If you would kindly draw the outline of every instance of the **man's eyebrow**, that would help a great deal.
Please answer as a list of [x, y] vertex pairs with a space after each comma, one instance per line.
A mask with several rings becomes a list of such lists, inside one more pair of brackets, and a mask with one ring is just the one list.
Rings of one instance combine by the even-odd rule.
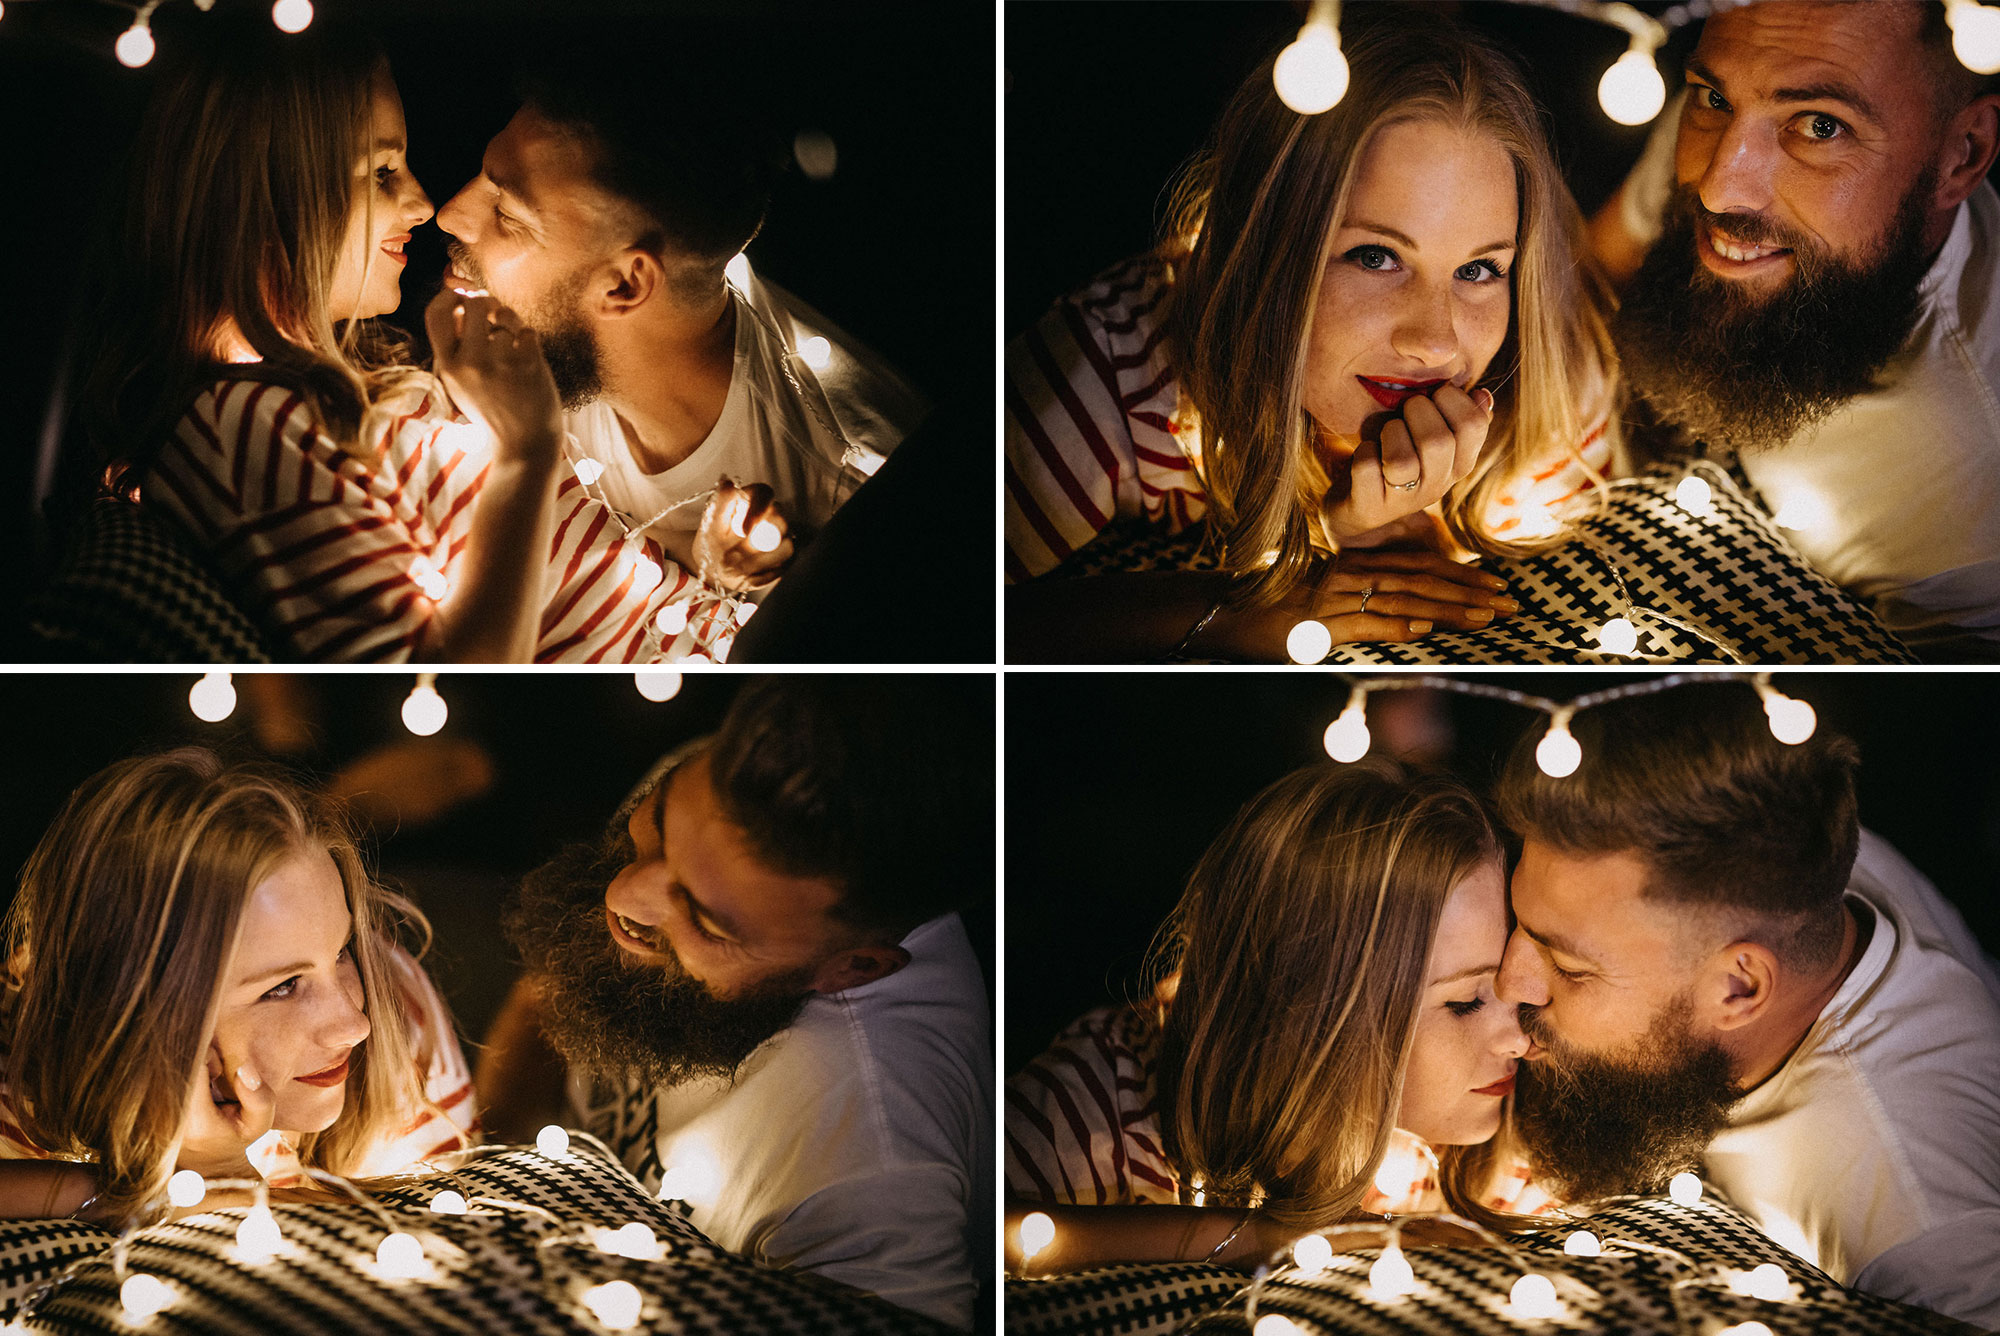
[[1438, 986], [1457, 982], [1464, 979], [1489, 974], [1497, 974], [1500, 968], [1499, 962], [1489, 964], [1472, 966], [1445, 977], [1430, 980], [1426, 986]]
[[[1772, 100], [1789, 103], [1836, 103], [1844, 105], [1859, 117], [1878, 124], [1880, 117], [1872, 101], [1855, 85], [1839, 79], [1827, 79], [1806, 84], [1773, 89]], [[1683, 65], [1687, 73], [1713, 86], [1727, 97], [1729, 92], [1720, 78], [1698, 60], [1691, 57]]]
[[[1422, 249], [1415, 240], [1398, 230], [1387, 226], [1360, 220], [1351, 220], [1343, 225], [1359, 230], [1373, 232], [1390, 238], [1414, 251]], [[1492, 242], [1471, 252], [1471, 258], [1514, 248], [1515, 243], [1511, 238]]]
[[1517, 918], [1517, 925], [1533, 940], [1553, 950], [1588, 964], [1594, 964], [1594, 958], [1560, 934], [1539, 932]]
[[[742, 936], [732, 923], [700, 900], [676, 877], [670, 883], [673, 889], [685, 898], [691, 910], [721, 929], [722, 933], [733, 940]], [[666, 776], [658, 786], [654, 806], [654, 818], [660, 841], [662, 858], [666, 857], [666, 793], [678, 769]]]

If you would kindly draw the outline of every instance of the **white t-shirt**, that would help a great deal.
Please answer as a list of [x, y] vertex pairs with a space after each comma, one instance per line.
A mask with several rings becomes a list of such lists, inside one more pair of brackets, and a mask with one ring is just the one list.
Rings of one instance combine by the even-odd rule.
[[1914, 867], [1882, 839], [1864, 830], [1848, 896], [1874, 927], [1861, 958], [1787, 1063], [1743, 1100], [1706, 1154], [1707, 1174], [1775, 1240], [1847, 1285], [1988, 1327], [2000, 1327], [2000, 980], [1955, 911]]
[[685, 459], [656, 474], [641, 471], [612, 406], [601, 400], [565, 414], [574, 457], [592, 458], [603, 466], [599, 494], [634, 525], [653, 519], [646, 532], [686, 566], [705, 503], [699, 500], [725, 476], [739, 484], [762, 483], [771, 487], [799, 546], [822, 526], [920, 420], [927, 406], [920, 395], [882, 360], [799, 299], [753, 274], [747, 281], [749, 295], [730, 285], [736, 307], [734, 365], [724, 406], [711, 432]]
[[[1983, 182], [1959, 208], [1946, 241], [1921, 283], [1922, 301], [1912, 336], [1882, 372], [1877, 386], [1782, 446], [1739, 456], [1744, 471], [1779, 520], [1798, 519], [1787, 535], [1819, 571], [1868, 602], [1892, 631], [1916, 646], [1964, 633], [2000, 641], [2000, 195]], [[1635, 238], [1656, 239], [1673, 179], [1679, 103], [1670, 104], [1624, 187], [1621, 219]]]
[[964, 1329], [972, 1326], [979, 1274], [991, 1268], [994, 1173], [991, 1022], [980, 969], [960, 917], [950, 914], [926, 922], [901, 941], [911, 961], [895, 974], [843, 993], [810, 997], [794, 1022], [750, 1056], [734, 1082], [708, 1078], [665, 1089], [571, 1078], [570, 1093], [580, 1124], [603, 1138], [650, 1191], [688, 1202], [692, 1221], [719, 1245], [769, 1264], [815, 1272]]

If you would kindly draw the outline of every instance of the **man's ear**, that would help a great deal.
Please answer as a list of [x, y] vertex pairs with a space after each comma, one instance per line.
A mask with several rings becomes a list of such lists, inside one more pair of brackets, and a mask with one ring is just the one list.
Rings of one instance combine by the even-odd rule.
[[1705, 974], [1707, 985], [1703, 1001], [1709, 1013], [1707, 1018], [1716, 1030], [1726, 1031], [1739, 1028], [1761, 1017], [1773, 1003], [1779, 968], [1776, 956], [1770, 949], [1756, 942], [1739, 940], [1728, 945], [1711, 958]]
[[611, 285], [602, 291], [599, 301], [601, 313], [614, 318], [633, 314], [658, 297], [665, 285], [665, 274], [657, 258], [647, 251], [634, 247], [621, 252], [612, 262]]
[[1953, 118], [1947, 130], [1939, 165], [1939, 177], [1933, 205], [1939, 211], [1954, 208], [1971, 194], [1984, 179], [2000, 151], [2000, 94], [1986, 94], [1974, 99]]
[[824, 994], [837, 993], [885, 978], [907, 965], [910, 959], [909, 953], [897, 945], [863, 945], [848, 948], [834, 954], [822, 963], [812, 982], [812, 991]]

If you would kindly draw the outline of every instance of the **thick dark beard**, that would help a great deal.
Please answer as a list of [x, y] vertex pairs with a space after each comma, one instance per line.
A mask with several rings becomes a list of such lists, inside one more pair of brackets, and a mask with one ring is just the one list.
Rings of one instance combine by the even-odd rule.
[[[582, 321], [577, 309], [588, 275], [588, 267], [581, 266], [532, 308], [518, 311], [525, 323], [537, 333], [563, 408], [572, 412], [596, 400], [603, 392], [601, 352], [593, 331]], [[490, 285], [465, 244], [454, 240], [447, 247], [454, 269], [477, 286], [490, 291]]]
[[1836, 259], [1809, 238], [1760, 220], [1727, 216], [1727, 230], [1738, 236], [1792, 249], [1796, 269], [1784, 288], [1763, 301], [1749, 300], [1743, 289], [1710, 273], [1696, 257], [1695, 222], [1700, 206], [1693, 188], [1677, 189], [1666, 214], [1665, 229], [1630, 285], [1611, 324], [1625, 379], [1661, 421], [1713, 446], [1748, 452], [1780, 446], [1822, 421], [1842, 404], [1874, 387], [1879, 372], [1906, 343], [1920, 309], [1920, 284], [1929, 266], [1922, 235], [1936, 171], [1927, 170], [1902, 201], [1882, 243], [1858, 265]]
[[743, 1062], [765, 1041], [790, 1025], [810, 994], [805, 973], [768, 980], [753, 993], [723, 1000], [686, 972], [668, 944], [661, 943], [669, 958], [664, 967], [635, 963], [613, 941], [605, 918], [604, 889], [633, 856], [630, 840], [619, 835], [596, 846], [574, 845], [524, 879], [519, 895], [503, 917], [503, 927], [530, 970], [545, 981], [540, 1015], [545, 1034], [565, 1060], [587, 1072], [610, 1075], [632, 1072], [649, 1084], [673, 1086], [701, 1077], [733, 1078]]
[[1618, 1056], [1581, 1053], [1551, 1036], [1534, 1006], [1520, 1007], [1520, 1025], [1546, 1052], [1543, 1057], [1520, 1064], [1513, 1110], [1515, 1128], [1528, 1152], [1534, 1173], [1563, 1200], [1580, 1203], [1612, 1196], [1659, 1191], [1676, 1172], [1695, 1168], [1738, 1098], [1727, 1053], [1716, 1041], [1698, 1039], [1691, 1031], [1692, 1003], [1685, 993], [1663, 1008], [1640, 1043]]

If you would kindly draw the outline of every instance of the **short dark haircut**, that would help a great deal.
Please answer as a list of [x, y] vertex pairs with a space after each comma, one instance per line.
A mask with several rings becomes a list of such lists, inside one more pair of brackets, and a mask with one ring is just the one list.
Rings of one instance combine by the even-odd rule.
[[1502, 821], [1515, 833], [1576, 857], [1632, 852], [1649, 866], [1646, 899], [1741, 915], [1752, 938], [1771, 948], [1789, 967], [1812, 973], [1832, 963], [1844, 931], [1840, 906], [1858, 847], [1859, 824], [1854, 777], [1860, 754], [1852, 742], [1823, 728], [1802, 744], [1787, 745], [1774, 738], [1757, 694], [1741, 682], [1699, 683], [1589, 708], [1574, 717], [1570, 729], [1582, 749], [1582, 765], [1568, 778], [1542, 774], [1534, 756], [1543, 728], [1528, 729], [1508, 760], [1495, 795]]
[[762, 226], [776, 181], [787, 163], [786, 148], [755, 94], [688, 59], [668, 68], [647, 67], [630, 73], [568, 63], [547, 63], [521, 80], [520, 91], [527, 106], [590, 149], [593, 180], [602, 190], [636, 208], [648, 223], [636, 242], [645, 249], [687, 262], [719, 284], [722, 266], [753, 239]]
[[992, 889], [994, 870], [994, 727], [991, 677], [809, 674], [752, 678], [733, 701], [710, 752], [712, 785], [727, 819], [744, 831], [758, 860], [788, 876], [829, 878], [843, 889], [835, 916], [894, 939], [929, 919], [984, 898]]

